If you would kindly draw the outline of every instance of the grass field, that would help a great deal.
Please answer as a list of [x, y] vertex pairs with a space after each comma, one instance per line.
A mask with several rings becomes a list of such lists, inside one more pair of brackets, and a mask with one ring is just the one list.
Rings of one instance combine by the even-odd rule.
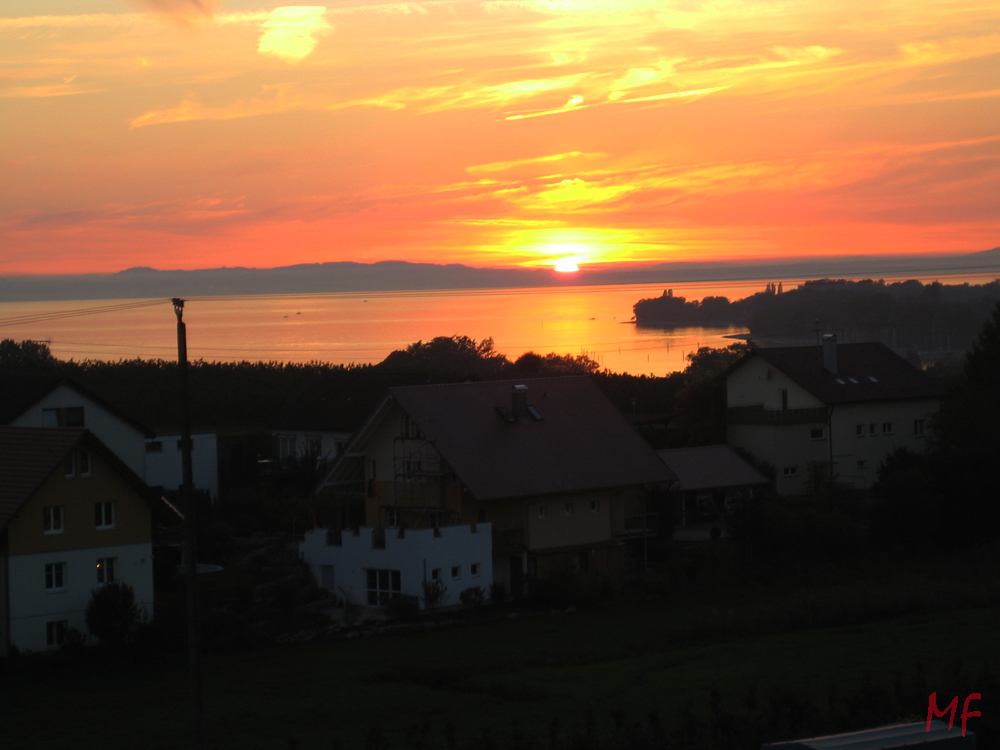
[[[983, 692], [975, 678], [984, 664], [1000, 664], [1000, 608], [994, 604], [883, 619], [871, 623], [760, 634], [751, 626], [741, 635], [740, 618], [752, 619], [760, 604], [749, 594], [731, 601], [724, 612], [708, 595], [683, 604], [659, 599], [600, 611], [488, 620], [397, 635], [278, 647], [258, 651], [208, 655], [205, 670], [208, 748], [299, 749], [496, 746], [484, 739], [484, 728], [505, 747], [566, 747], [590, 725], [592, 736], [613, 735], [616, 724], [644, 722], [652, 711], [672, 730], [724, 708], [738, 713], [754, 687], [763, 700], [808, 700], [825, 710], [831, 690], [854, 696], [855, 725], [894, 683], [907, 682], [912, 699], [894, 703], [872, 717], [924, 719], [929, 692], [937, 690], [945, 705], [956, 692]], [[182, 655], [165, 655], [124, 663], [88, 654], [76, 659], [20, 660], [0, 667], [0, 748], [56, 749], [185, 748], [189, 737], [186, 663]], [[732, 628], [711, 627], [722, 620]]]

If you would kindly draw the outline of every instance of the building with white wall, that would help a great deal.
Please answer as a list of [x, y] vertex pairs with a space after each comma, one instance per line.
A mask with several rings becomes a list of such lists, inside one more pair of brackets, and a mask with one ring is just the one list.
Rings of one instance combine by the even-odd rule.
[[300, 547], [302, 556], [309, 564], [316, 579], [323, 588], [361, 604], [372, 606], [384, 604], [394, 595], [414, 597], [422, 603], [424, 581], [440, 581], [445, 588], [444, 604], [455, 604], [464, 589], [478, 586], [487, 591], [493, 581], [491, 531], [490, 523], [479, 524], [418, 529], [401, 528], [382, 531], [367, 526], [334, 534], [322, 528], [307, 533]]
[[146, 469], [146, 440], [155, 437], [153, 432], [116, 407], [68, 379], [52, 378], [34, 378], [0, 383], [0, 424], [23, 427], [78, 427], [88, 429], [105, 445], [110, 449], [140, 478], [144, 478]]
[[755, 349], [726, 371], [727, 413], [727, 441], [774, 467], [776, 488], [782, 496], [806, 493], [817, 475], [831, 476], [842, 487], [864, 490], [873, 484], [879, 464], [896, 448], [922, 450], [930, 433], [931, 419], [939, 409], [944, 390], [914, 366], [880, 343], [838, 344], [835, 336], [825, 336], [822, 346]]
[[[183, 482], [183, 470], [181, 440], [180, 434], [158, 434], [154, 437], [145, 439], [145, 480], [152, 487], [161, 487], [167, 490], [180, 490]], [[214, 502], [218, 497], [218, 458], [217, 435], [213, 432], [200, 432], [191, 434], [192, 446], [192, 476], [195, 490], [207, 491]]]
[[7, 655], [13, 647], [21, 651], [42, 651], [61, 646], [71, 628], [86, 634], [85, 610], [95, 589], [107, 583], [122, 581], [134, 588], [137, 603], [151, 616], [153, 612], [152, 497], [148, 488], [132, 470], [90, 432], [81, 428], [40, 428], [0, 427], [0, 656]]

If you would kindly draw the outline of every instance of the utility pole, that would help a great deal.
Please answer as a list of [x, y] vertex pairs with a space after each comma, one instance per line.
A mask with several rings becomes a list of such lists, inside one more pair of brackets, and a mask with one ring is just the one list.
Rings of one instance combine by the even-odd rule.
[[199, 648], [197, 596], [196, 509], [193, 488], [192, 455], [189, 396], [187, 374], [186, 326], [182, 318], [185, 300], [173, 297], [172, 302], [177, 321], [178, 357], [178, 367], [180, 391], [182, 467], [183, 475], [182, 493], [185, 516], [184, 531], [186, 592], [190, 677], [191, 683], [193, 746], [195, 750], [204, 750], [203, 698]]

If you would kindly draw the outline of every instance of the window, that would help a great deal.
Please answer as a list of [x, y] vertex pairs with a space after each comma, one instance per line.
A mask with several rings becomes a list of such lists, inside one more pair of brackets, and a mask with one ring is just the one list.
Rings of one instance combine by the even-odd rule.
[[335, 590], [335, 573], [334, 566], [330, 565], [320, 565], [320, 586], [329, 591]]
[[277, 437], [277, 457], [281, 460], [287, 460], [296, 458], [296, 437], [293, 435], [282, 435]]
[[117, 558], [112, 557], [108, 558], [99, 558], [96, 563], [97, 579], [97, 584], [105, 584], [114, 582], [116, 579], [116, 570]]
[[306, 443], [306, 454], [311, 457], [319, 457], [322, 453], [322, 437], [306, 437], [305, 441]]
[[461, 566], [451, 566], [451, 579], [457, 579], [461, 577]]
[[572, 516], [574, 511], [573, 503], [565, 503], [565, 516]]
[[62, 562], [58, 563], [50, 563], [45, 565], [45, 588], [49, 591], [60, 591], [64, 589], [66, 563]]
[[64, 532], [64, 506], [49, 506], [43, 508], [43, 528], [45, 534], [58, 534]]
[[42, 409], [42, 427], [81, 427], [85, 426], [83, 407], [62, 407], [58, 408]]
[[538, 519], [545, 519], [547, 516], [547, 505], [538, 505]]
[[781, 409], [784, 410], [788, 410], [788, 393], [787, 389], [780, 389]]
[[146, 443], [146, 453], [162, 453], [163, 447], [162, 441], [151, 441]]
[[883, 435], [892, 435], [894, 431], [894, 422], [884, 422], [882, 425], [882, 431]]
[[473, 577], [479, 577], [480, 573], [480, 563], [474, 563], [470, 565], [470, 575]]
[[408, 416], [404, 416], [403, 421], [403, 437], [407, 439], [418, 439], [422, 438], [422, 434], [416, 423]]
[[856, 437], [865, 437], [864, 425], [862, 424], [856, 424]]
[[115, 502], [102, 502], [95, 504], [95, 527], [98, 529], [110, 529], [115, 527]]
[[599, 509], [599, 504], [597, 500], [592, 500], [590, 504], [590, 509], [591, 513], [597, 513]]
[[46, 623], [46, 634], [47, 646], [52, 647], [62, 646], [65, 642], [66, 635], [68, 628], [68, 621], [62, 620], [60, 621], [52, 621]]
[[812, 440], [823, 440], [825, 437], [825, 429], [821, 427], [822, 428], [815, 428], [811, 429], [810, 436]]
[[873, 437], [876, 436], [877, 432], [877, 424], [873, 423], [869, 424], [869, 435]]
[[789, 466], [783, 468], [783, 477], [794, 477], [798, 476], [798, 466]]
[[372, 569], [367, 569], [367, 603], [372, 606], [386, 604], [392, 596], [401, 593], [400, 576], [400, 570]]
[[79, 451], [79, 475], [82, 477], [89, 477], [91, 474], [91, 458], [89, 453], [85, 450], [81, 448]]
[[862, 470], [866, 468], [866, 460], [862, 459], [858, 459], [856, 463], [856, 466], [858, 470]]
[[925, 437], [925, 420], [921, 419], [916, 419], [918, 420], [914, 420], [914, 436], [919, 437]]
[[431, 574], [431, 578], [433, 581], [437, 581], [441, 580], [441, 569], [432, 569]]

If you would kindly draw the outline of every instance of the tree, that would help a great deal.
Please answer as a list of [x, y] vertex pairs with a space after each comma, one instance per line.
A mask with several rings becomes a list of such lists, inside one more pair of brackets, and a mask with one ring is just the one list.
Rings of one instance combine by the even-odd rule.
[[134, 588], [121, 581], [115, 581], [96, 588], [93, 592], [85, 612], [85, 620], [89, 632], [98, 639], [102, 646], [115, 650], [123, 648], [131, 642], [144, 618], [143, 609], [136, 601]]
[[948, 490], [947, 506], [943, 510], [946, 531], [952, 544], [956, 545], [970, 542], [989, 542], [1000, 536], [1000, 487], [996, 473], [996, 460], [1000, 453], [1000, 303], [998, 303], [966, 357], [962, 377], [952, 399], [944, 403], [937, 425], [938, 434], [934, 452], [944, 485]]

